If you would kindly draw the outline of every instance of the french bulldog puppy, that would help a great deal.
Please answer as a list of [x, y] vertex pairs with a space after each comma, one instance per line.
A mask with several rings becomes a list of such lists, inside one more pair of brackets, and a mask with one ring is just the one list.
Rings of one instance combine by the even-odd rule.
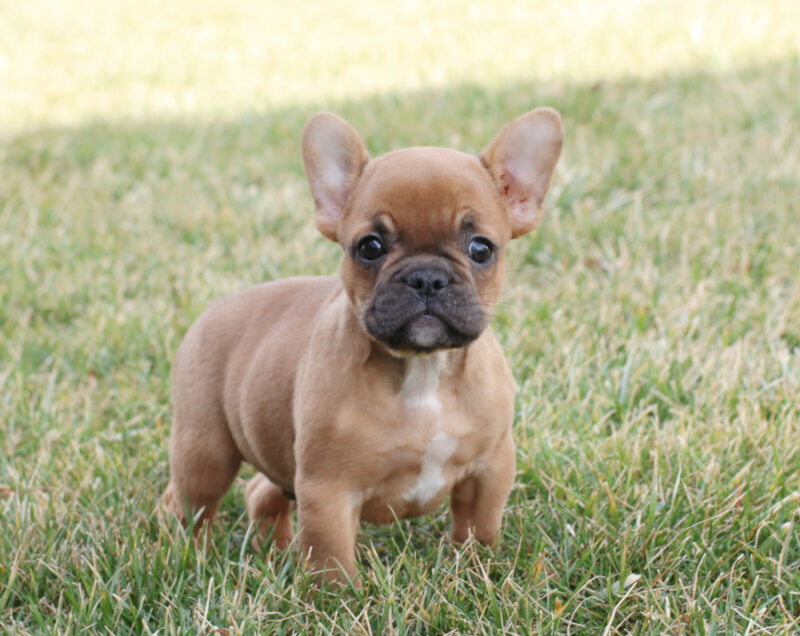
[[316, 228], [344, 250], [340, 276], [293, 278], [262, 284], [215, 303], [192, 325], [179, 349], [173, 370], [174, 422], [170, 440], [170, 480], [164, 502], [185, 524], [189, 514], [210, 521], [244, 460], [260, 471], [246, 487], [246, 509], [260, 531], [284, 547], [293, 540], [291, 516], [296, 502], [300, 546], [315, 571], [334, 581], [356, 577], [355, 544], [359, 520], [384, 523], [433, 511], [450, 495], [453, 541], [464, 542], [470, 534], [487, 545], [498, 539], [502, 512], [514, 481], [515, 455], [511, 432], [514, 409], [514, 383], [501, 349], [488, 324], [503, 283], [506, 243], [534, 229], [562, 146], [563, 130], [557, 111], [539, 107], [502, 128], [479, 157], [439, 147], [408, 147], [371, 160], [364, 142], [347, 122], [331, 113], [319, 113], [308, 122], [302, 138], [303, 161], [316, 208]]

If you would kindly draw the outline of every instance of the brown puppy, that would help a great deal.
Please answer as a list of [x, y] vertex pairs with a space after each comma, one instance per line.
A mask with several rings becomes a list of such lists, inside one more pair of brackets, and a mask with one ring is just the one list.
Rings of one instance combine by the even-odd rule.
[[261, 472], [246, 487], [248, 515], [283, 546], [292, 540], [291, 514], [296, 496], [300, 545], [314, 567], [332, 579], [355, 576], [355, 541], [359, 519], [382, 522], [432, 511], [450, 494], [453, 541], [462, 542], [471, 534], [484, 543], [495, 542], [516, 469], [511, 429], [514, 404], [514, 383], [497, 340], [487, 325], [503, 284], [505, 244], [535, 227], [562, 144], [562, 126], [556, 111], [542, 107], [506, 125], [478, 158], [444, 148], [407, 148], [370, 161], [365, 145], [348, 123], [334, 114], [318, 113], [305, 127], [302, 144], [305, 168], [316, 205], [316, 225], [324, 236], [341, 244], [344, 254], [341, 276], [287, 279], [257, 286], [213, 304], [190, 329], [179, 350], [173, 371], [174, 424], [170, 441], [171, 479], [165, 494], [166, 505], [185, 522], [187, 512], [210, 520], [245, 459]]

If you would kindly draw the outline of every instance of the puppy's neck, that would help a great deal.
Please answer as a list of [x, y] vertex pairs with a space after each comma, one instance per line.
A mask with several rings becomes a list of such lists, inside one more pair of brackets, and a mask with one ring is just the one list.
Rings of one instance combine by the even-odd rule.
[[434, 353], [413, 355], [405, 360], [405, 372], [399, 398], [407, 408], [422, 408], [431, 409], [437, 412], [442, 408], [437, 394], [442, 377], [445, 373], [448, 365], [448, 356], [446, 352], [442, 351]]

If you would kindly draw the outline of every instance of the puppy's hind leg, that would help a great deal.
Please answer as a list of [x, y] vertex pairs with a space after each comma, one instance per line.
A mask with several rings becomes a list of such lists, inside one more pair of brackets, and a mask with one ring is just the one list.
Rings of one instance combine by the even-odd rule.
[[257, 532], [252, 541], [253, 548], [259, 549], [262, 540], [271, 536], [271, 540], [281, 549], [286, 549], [293, 539], [292, 520], [293, 502], [286, 497], [281, 489], [270, 481], [264, 474], [258, 472], [247, 484], [245, 491], [245, 499], [248, 515], [251, 521], [256, 524]]
[[229, 431], [223, 415], [214, 409], [203, 409], [204, 404], [182, 405], [176, 402], [175, 416], [170, 441], [170, 480], [164, 495], [164, 505], [179, 518], [183, 525], [187, 526], [192, 518], [198, 519], [193, 531], [196, 536], [203, 525], [213, 519], [222, 498], [230, 487], [239, 469], [242, 458]]

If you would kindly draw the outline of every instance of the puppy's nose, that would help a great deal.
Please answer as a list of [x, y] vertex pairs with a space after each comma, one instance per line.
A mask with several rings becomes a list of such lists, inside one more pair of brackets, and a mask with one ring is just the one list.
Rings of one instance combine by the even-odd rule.
[[407, 285], [417, 292], [420, 297], [425, 298], [432, 297], [438, 294], [440, 290], [447, 286], [451, 282], [448, 274], [440, 269], [425, 268], [412, 271], [406, 276], [405, 281]]

